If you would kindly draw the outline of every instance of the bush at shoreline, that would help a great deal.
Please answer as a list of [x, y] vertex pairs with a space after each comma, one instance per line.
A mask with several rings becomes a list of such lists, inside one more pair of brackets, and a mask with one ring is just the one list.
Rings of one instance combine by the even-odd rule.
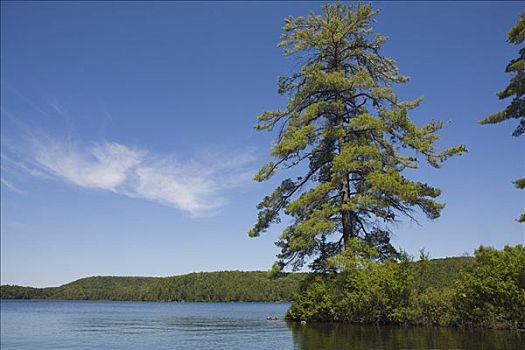
[[404, 253], [399, 260], [375, 261], [374, 251], [357, 243], [334, 262], [339, 272], [313, 275], [308, 277], [287, 314], [288, 320], [303, 321], [329, 321], [365, 324], [464, 326], [491, 328], [525, 329], [525, 248], [521, 245], [513, 247], [506, 246], [503, 250], [481, 247], [477, 249], [473, 260], [451, 279], [437, 283], [434, 278], [440, 279], [444, 277], [433, 274], [431, 261], [423, 253], [419, 262], [414, 262]]

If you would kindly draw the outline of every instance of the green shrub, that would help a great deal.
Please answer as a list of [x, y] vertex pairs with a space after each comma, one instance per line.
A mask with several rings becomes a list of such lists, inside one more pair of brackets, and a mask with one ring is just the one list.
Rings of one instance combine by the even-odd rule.
[[345, 322], [385, 324], [390, 323], [403, 323], [407, 321], [407, 314], [413, 280], [410, 267], [411, 261], [406, 255], [402, 255], [401, 262], [390, 260], [383, 262], [379, 262], [375, 259], [377, 254], [375, 250], [356, 240], [346, 249], [345, 253], [335, 259], [331, 263], [336, 266], [339, 273], [320, 275], [307, 280], [305, 286], [296, 298], [288, 314], [288, 318], [294, 320], [324, 321], [325, 320]]
[[404, 323], [407, 318], [406, 311], [410, 297], [411, 277], [400, 263], [389, 261], [384, 263], [373, 262], [364, 268], [346, 272], [341, 275], [340, 281], [342, 288], [337, 309], [337, 320], [361, 323], [373, 323], [377, 324], [394, 323]]
[[453, 292], [452, 288], [437, 288], [431, 287], [419, 293], [413, 293], [410, 303], [408, 314], [409, 314], [409, 322], [413, 324], [429, 326], [433, 325], [442, 326], [448, 325], [456, 321], [456, 316], [451, 303]]
[[331, 288], [334, 284], [330, 275], [310, 275], [303, 284], [302, 291], [296, 297], [295, 301], [287, 312], [287, 318], [291, 320], [296, 320], [301, 321], [305, 320], [312, 321], [330, 321], [335, 319], [335, 309], [334, 294]]
[[525, 246], [520, 245], [513, 247], [506, 246], [502, 251], [486, 247], [481, 247], [475, 251], [475, 264], [473, 270], [462, 272], [458, 277], [455, 284], [455, 291], [452, 302], [457, 314], [459, 324], [470, 325], [477, 325], [490, 328], [525, 328]]
[[[441, 264], [437, 270], [437, 278], [434, 278], [436, 264], [423, 252], [418, 262], [414, 262], [406, 254], [402, 254], [399, 260], [377, 261], [375, 250], [356, 241], [350, 244], [343, 254], [331, 261], [336, 273], [312, 275], [305, 282], [288, 313], [287, 317], [292, 320], [321, 321], [331, 321], [370, 324], [400, 324], [458, 326], [470, 326], [492, 328], [525, 328], [525, 250], [523, 246], [507, 247], [500, 251], [492, 248], [480, 247], [475, 253], [475, 259], [454, 260], [450, 265]], [[450, 281], [443, 283], [444, 276], [449, 277]], [[458, 273], [458, 266], [464, 266]]]

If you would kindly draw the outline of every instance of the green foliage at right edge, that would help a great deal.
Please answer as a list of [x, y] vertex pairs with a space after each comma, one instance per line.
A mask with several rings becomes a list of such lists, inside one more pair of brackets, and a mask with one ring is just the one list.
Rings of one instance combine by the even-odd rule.
[[[510, 61], [504, 72], [513, 74], [508, 86], [497, 94], [499, 99], [506, 99], [514, 95], [514, 97], [510, 104], [503, 110], [492, 114], [480, 121], [481, 124], [492, 124], [501, 122], [510, 119], [518, 119], [519, 123], [513, 133], [513, 136], [521, 136], [525, 131], [525, 100], [524, 96], [525, 92], [525, 48], [521, 48], [519, 52], [519, 57]], [[522, 13], [519, 20], [511, 29], [508, 34], [508, 42], [517, 45], [522, 43], [525, 39], [525, 13]]]
[[[514, 95], [514, 97], [510, 104], [504, 109], [491, 115], [480, 121], [481, 124], [492, 124], [501, 122], [510, 119], [518, 119], [519, 123], [513, 133], [513, 136], [521, 136], [525, 131], [525, 48], [521, 48], [519, 52], [519, 57], [510, 61], [504, 72], [513, 74], [508, 86], [496, 95], [501, 99], [506, 99]], [[517, 45], [522, 43], [525, 39], [525, 13], [522, 13], [519, 20], [511, 29], [508, 34], [508, 41], [513, 44]], [[525, 188], [525, 177], [514, 181], [515, 186], [520, 189]], [[519, 222], [525, 222], [525, 214], [522, 214], [518, 219]]]

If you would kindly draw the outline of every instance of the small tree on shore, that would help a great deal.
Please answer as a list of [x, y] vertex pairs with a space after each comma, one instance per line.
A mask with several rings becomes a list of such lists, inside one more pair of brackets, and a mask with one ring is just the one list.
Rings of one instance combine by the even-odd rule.
[[324, 5], [322, 15], [286, 18], [281, 43], [285, 56], [298, 55], [302, 66], [293, 76], [279, 78], [279, 94], [289, 96], [288, 105], [282, 110], [267, 111], [258, 117], [257, 130], [279, 130], [277, 140], [271, 153], [275, 159], [262, 167], [255, 177], [257, 181], [266, 181], [280, 168], [304, 168], [304, 175], [286, 179], [258, 205], [259, 212], [257, 222], [249, 232], [249, 236], [258, 236], [279, 220], [283, 212], [293, 218], [293, 222], [285, 228], [276, 244], [282, 249], [274, 268], [278, 271], [288, 265], [298, 269], [309, 258], [314, 258], [315, 267], [328, 266], [322, 262], [340, 253], [351, 240], [359, 239], [375, 246], [383, 259], [396, 254], [391, 244], [388, 226], [403, 216], [414, 218], [413, 211], [419, 209], [430, 219], [438, 218], [444, 205], [434, 200], [440, 195], [440, 190], [425, 183], [413, 181], [402, 175], [405, 169], [418, 167], [420, 158], [424, 158], [430, 165], [437, 168], [448, 158], [467, 151], [462, 145], [436, 152], [434, 145], [438, 138], [437, 132], [445, 124], [441, 121], [433, 121], [421, 127], [408, 118], [408, 112], [419, 105], [421, 100], [399, 101], [391, 85], [398, 83], [404, 83], [409, 79], [400, 74], [394, 60], [381, 55], [380, 50], [386, 38], [380, 35], [374, 35], [371, 26], [375, 12], [370, 5], [347, 6], [339, 3]]

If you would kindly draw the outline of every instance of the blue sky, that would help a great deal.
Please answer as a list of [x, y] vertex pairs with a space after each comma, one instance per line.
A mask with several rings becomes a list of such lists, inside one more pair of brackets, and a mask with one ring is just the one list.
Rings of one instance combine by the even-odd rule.
[[[320, 2], [157, 2], [2, 2], [1, 7], [1, 283], [41, 286], [51, 286], [89, 275], [133, 275], [164, 276], [196, 271], [269, 269], [278, 250], [273, 243], [279, 233], [279, 225], [260, 238], [248, 238], [246, 233], [256, 219], [256, 205], [277, 181], [260, 184], [250, 181], [253, 174], [268, 158], [274, 134], [252, 130], [257, 115], [266, 109], [281, 108], [286, 101], [276, 93], [277, 76], [293, 73], [298, 62], [284, 57], [276, 46], [284, 18], [320, 10]], [[439, 171], [425, 166], [409, 175], [442, 188], [441, 200], [447, 203], [441, 218], [433, 222], [421, 218], [419, 225], [408, 220], [394, 227], [394, 244], [415, 255], [423, 247], [434, 257], [460, 255], [482, 244], [496, 246], [525, 243], [524, 226], [513, 221], [524, 208], [523, 192], [514, 189], [510, 181], [524, 175], [524, 139], [511, 137], [514, 122], [480, 127], [475, 121], [504, 107], [508, 101], [499, 101], [495, 94], [509, 82], [503, 68], [519, 49], [505, 42], [507, 32], [523, 9], [522, 2], [379, 2], [376, 30], [390, 38], [383, 52], [397, 60], [400, 70], [412, 80], [396, 90], [405, 99], [425, 96], [424, 102], [411, 116], [419, 124], [439, 117], [452, 123], [441, 132], [441, 147], [465, 143], [470, 153], [449, 161]]]

